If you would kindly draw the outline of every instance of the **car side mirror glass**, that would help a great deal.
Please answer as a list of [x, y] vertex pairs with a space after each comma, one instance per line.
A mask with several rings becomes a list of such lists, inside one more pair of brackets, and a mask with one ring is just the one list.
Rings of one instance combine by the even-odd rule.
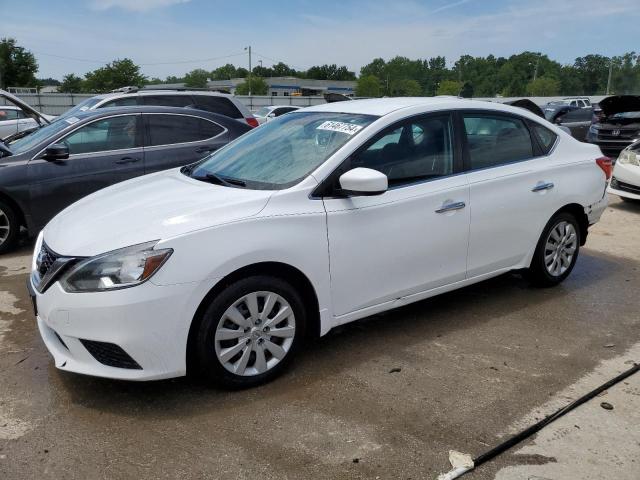
[[387, 191], [388, 187], [388, 179], [386, 175], [374, 169], [358, 167], [348, 171], [339, 177], [339, 184], [344, 194], [355, 196], [380, 195]]
[[58, 144], [53, 144], [46, 148], [42, 158], [48, 161], [55, 161], [67, 159], [69, 158], [69, 149], [67, 145], [60, 143], [56, 143]]

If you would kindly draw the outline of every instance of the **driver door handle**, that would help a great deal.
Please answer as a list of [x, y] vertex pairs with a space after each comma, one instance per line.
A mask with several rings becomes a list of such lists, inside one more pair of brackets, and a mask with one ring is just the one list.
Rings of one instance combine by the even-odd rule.
[[140, 161], [140, 158], [134, 157], [123, 157], [120, 159], [115, 161], [116, 164], [125, 164], [134, 163]]
[[439, 209], [434, 212], [438, 213], [445, 213], [451, 211], [459, 210], [465, 208], [466, 205], [465, 202], [459, 201], [461, 202], [454, 202], [445, 204]]

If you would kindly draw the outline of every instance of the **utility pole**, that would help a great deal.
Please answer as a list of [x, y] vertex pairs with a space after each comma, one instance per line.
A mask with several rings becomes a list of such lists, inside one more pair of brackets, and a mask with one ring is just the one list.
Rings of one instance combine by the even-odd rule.
[[606, 91], [606, 95], [610, 95], [610, 91], [612, 76], [613, 60], [610, 61], [609, 69], [607, 85]]
[[248, 50], [249, 62], [248, 80], [249, 84], [249, 89], [248, 93], [250, 97], [252, 94], [251, 88], [252, 66], [251, 50], [251, 46], [247, 46], [249, 47], [245, 47], [245, 50]]
[[536, 63], [534, 71], [533, 81], [535, 81], [537, 78], [539, 63], [539, 57], [536, 61]]

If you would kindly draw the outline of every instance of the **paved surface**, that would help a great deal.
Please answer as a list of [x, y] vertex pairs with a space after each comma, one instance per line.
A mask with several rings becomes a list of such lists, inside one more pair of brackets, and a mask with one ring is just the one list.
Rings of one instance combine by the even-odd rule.
[[[623, 204], [612, 198], [612, 205], [592, 233], [572, 276], [560, 287], [544, 290], [532, 289], [519, 277], [509, 275], [343, 327], [306, 349], [292, 370], [272, 384], [253, 390], [232, 393], [216, 390], [186, 379], [140, 384], [95, 379], [57, 371], [39, 338], [24, 285], [29, 267], [31, 245], [0, 259], [0, 479], [198, 478], [349, 479], [354, 478], [413, 479], [432, 478], [449, 469], [448, 450], [453, 449], [477, 455], [518, 429], [629, 367], [632, 360], [640, 361], [640, 206]], [[638, 479], [640, 453], [640, 373], [562, 419], [532, 439], [467, 476], [471, 479], [542, 479], [595, 478]], [[600, 401], [610, 401], [614, 410], [601, 409]]]

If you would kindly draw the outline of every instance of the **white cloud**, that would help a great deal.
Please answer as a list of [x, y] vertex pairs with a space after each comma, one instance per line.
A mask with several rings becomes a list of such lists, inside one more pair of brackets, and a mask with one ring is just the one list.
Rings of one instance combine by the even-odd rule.
[[95, 10], [100, 10], [98, 11], [107, 10], [113, 8], [119, 8], [130, 11], [143, 12], [159, 8], [163, 8], [178, 4], [187, 3], [191, 0], [92, 0], [91, 7]]

